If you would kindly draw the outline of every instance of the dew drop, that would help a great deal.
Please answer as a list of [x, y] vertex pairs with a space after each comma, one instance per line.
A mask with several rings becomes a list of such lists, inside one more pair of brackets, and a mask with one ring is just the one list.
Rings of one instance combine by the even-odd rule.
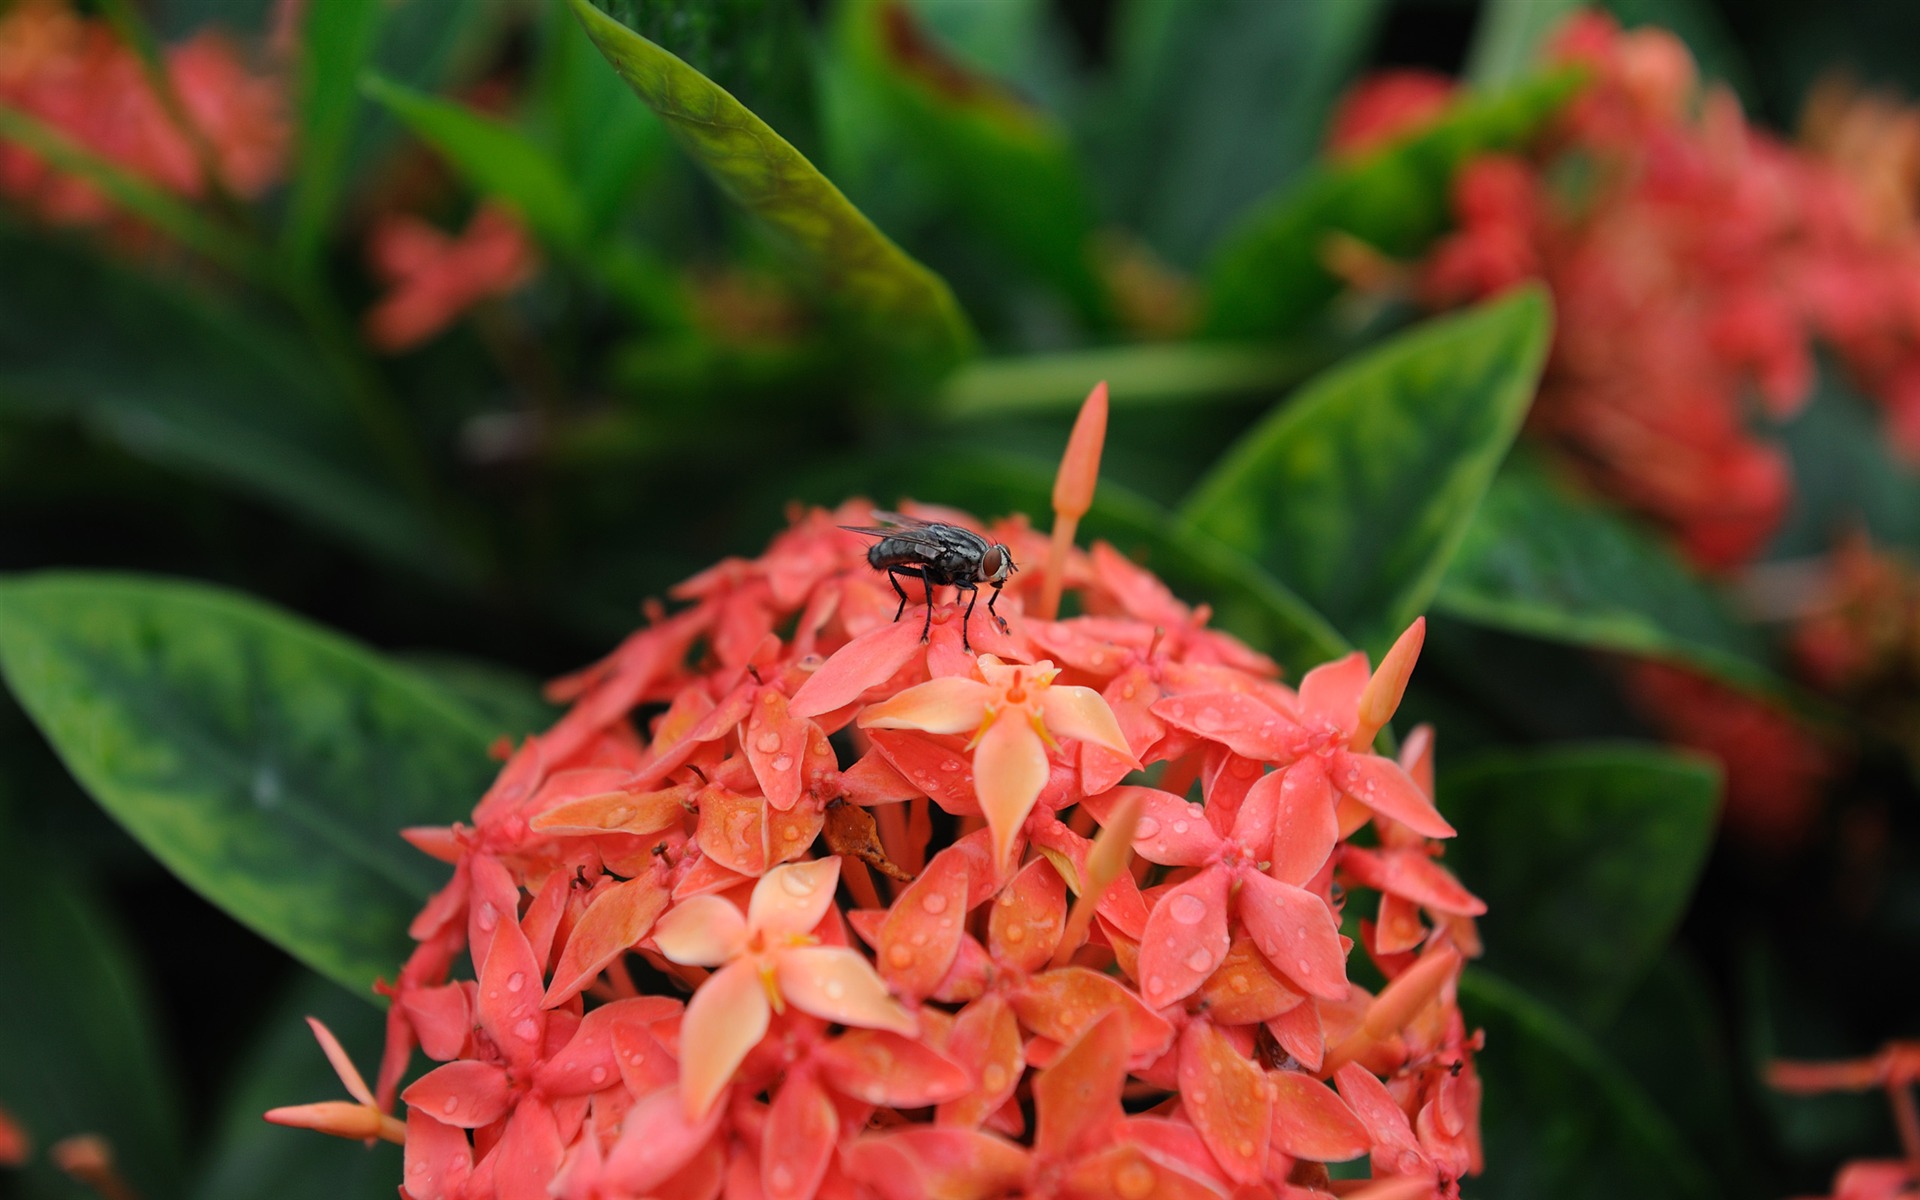
[[589, 1076], [591, 1082], [596, 1086], [604, 1083], [609, 1075], [605, 1067], [597, 1066], [590, 1071]]
[[1184, 820], [1178, 820], [1173, 823], [1173, 832], [1177, 835], [1182, 835], [1189, 831], [1190, 826], [1188, 822]]
[[489, 902], [483, 902], [478, 909], [475, 922], [482, 931], [490, 932], [495, 928], [498, 918], [496, 908]]
[[1160, 977], [1154, 976], [1147, 979], [1147, 987], [1149, 992], [1156, 995], [1165, 990], [1165, 981]]
[[1006, 928], [1002, 936], [1005, 941], [1011, 944], [1018, 944], [1024, 941], [1026, 934], [1025, 926], [1018, 924], [1013, 924]]
[[1219, 729], [1223, 723], [1224, 718], [1218, 709], [1211, 707], [1205, 707], [1194, 717], [1194, 722], [1199, 730], [1206, 732]]
[[511, 974], [507, 981], [507, 990], [511, 993], [518, 993], [525, 987], [525, 973], [516, 971]]
[[929, 892], [921, 901], [922, 909], [931, 914], [939, 914], [946, 910], [948, 902], [945, 895], [937, 892]]
[[1135, 833], [1136, 839], [1145, 839], [1153, 836], [1160, 830], [1160, 824], [1158, 820], [1150, 816], [1142, 816], [1137, 823]]
[[1186, 965], [1195, 972], [1206, 971], [1212, 964], [1212, 955], [1204, 948], [1196, 948], [1189, 957]]
[[1146, 1200], [1155, 1192], [1157, 1181], [1154, 1170], [1146, 1163], [1135, 1160], [1116, 1169], [1112, 1178], [1115, 1194], [1123, 1200]]
[[914, 946], [924, 946], [927, 941], [927, 934], [923, 931], [915, 931], [909, 938], [910, 943]]
[[961, 770], [963, 765], [958, 759], [949, 759], [942, 762], [940, 769], [948, 773], [955, 773]]
[[788, 825], [783, 830], [782, 835], [783, 839], [789, 841], [798, 840], [801, 836], [801, 830], [798, 826]]
[[621, 805], [608, 810], [604, 815], [602, 821], [602, 827], [611, 829], [620, 827], [632, 818], [634, 811], [630, 806]]
[[987, 1092], [992, 1093], [1000, 1091], [1008, 1083], [1008, 1071], [1004, 1066], [998, 1063], [991, 1063], [982, 1071], [982, 1085]]
[[1305, 958], [1301, 958], [1297, 960], [1298, 970], [1304, 975], [1310, 972], [1310, 962]]
[[447, 1097], [442, 1106], [444, 1112], [448, 1114], [452, 1114], [457, 1111], [459, 1104], [459, 1099], [456, 1095]]
[[1243, 1139], [1236, 1147], [1238, 1153], [1240, 1157], [1249, 1159], [1253, 1157], [1255, 1152], [1255, 1146], [1252, 1141]]
[[797, 870], [782, 871], [781, 885], [784, 891], [790, 896], [796, 898], [806, 898], [814, 892], [814, 885], [805, 874]]
[[768, 1183], [775, 1192], [784, 1193], [790, 1191], [794, 1186], [796, 1181], [793, 1171], [787, 1166], [783, 1164], [776, 1164], [768, 1173]]
[[887, 957], [889, 964], [897, 968], [905, 968], [913, 962], [914, 956], [912, 950], [904, 944], [895, 943], [888, 948]]
[[846, 988], [843, 982], [838, 979], [828, 979], [823, 986], [823, 991], [829, 999], [838, 1000], [844, 998]]
[[1250, 991], [1252, 985], [1244, 974], [1235, 974], [1229, 978], [1229, 987], [1234, 993], [1244, 995]]
[[756, 741], [757, 748], [764, 753], [772, 753], [777, 751], [781, 748], [782, 740], [778, 732], [770, 729], [761, 733]]
[[1183, 924], [1192, 925], [1199, 923], [1206, 914], [1206, 905], [1199, 897], [1189, 893], [1184, 893], [1173, 897], [1169, 901], [1169, 912], [1174, 920]]
[[770, 765], [775, 772], [784, 772], [791, 768], [794, 761], [790, 755], [780, 754], [773, 759]]
[[513, 1033], [523, 1040], [531, 1042], [539, 1039], [541, 1032], [539, 1024], [531, 1018], [525, 1018], [513, 1025]]

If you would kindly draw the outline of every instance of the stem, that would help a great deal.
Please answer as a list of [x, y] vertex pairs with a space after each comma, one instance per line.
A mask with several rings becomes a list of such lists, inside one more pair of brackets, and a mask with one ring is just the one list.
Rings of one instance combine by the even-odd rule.
[[1917, 1109], [1912, 1086], [1903, 1082], [1890, 1081], [1887, 1090], [1911, 1183], [1920, 1182], [1920, 1109]]

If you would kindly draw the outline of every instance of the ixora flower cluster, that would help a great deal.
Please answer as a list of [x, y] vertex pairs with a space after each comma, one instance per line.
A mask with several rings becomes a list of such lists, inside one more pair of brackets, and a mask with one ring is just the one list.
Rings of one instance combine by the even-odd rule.
[[[1374, 671], [1357, 652], [1284, 685], [1273, 662], [1224, 634], [1109, 545], [1077, 551], [1064, 536], [1089, 500], [1106, 404], [1103, 389], [1090, 401], [1061, 477], [1054, 546], [1018, 517], [990, 530], [1023, 565], [998, 603], [1004, 627], [937, 588], [926, 641], [919, 595], [902, 602], [865, 560], [866, 503], [800, 514], [759, 559], [725, 561], [675, 589], [686, 608], [653, 619], [602, 662], [554, 686], [573, 706], [551, 730], [518, 746], [468, 824], [409, 832], [413, 844], [454, 864], [454, 876], [412, 925], [420, 946], [398, 975], [377, 1089], [368, 1089], [324, 1030], [316, 1028], [356, 1100], [274, 1111], [269, 1120], [405, 1143], [404, 1195], [412, 1199], [662, 1197], [1312, 1197], [1338, 1188], [1379, 1198], [1450, 1197], [1479, 1164], [1477, 1038], [1464, 1026], [1454, 992], [1483, 906], [1434, 860], [1452, 830], [1431, 802], [1432, 736], [1417, 729], [1395, 759], [1372, 752], [1413, 668], [1424, 626], [1411, 627]], [[1372, 992], [1351, 979], [1346, 917], [1384, 985]], [[1332, 1184], [1325, 1164], [1371, 1155], [1372, 1182]], [[399, 1090], [414, 1046], [441, 1065]], [[1041, 615], [1063, 589], [1078, 615]], [[921, 507], [920, 518], [965, 524], [961, 515]], [[473, 978], [449, 974], [465, 951]]]

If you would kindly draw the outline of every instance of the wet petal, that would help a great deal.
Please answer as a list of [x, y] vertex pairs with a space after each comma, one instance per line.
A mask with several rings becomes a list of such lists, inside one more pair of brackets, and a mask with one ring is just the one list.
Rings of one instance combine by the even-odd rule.
[[936, 1112], [937, 1124], [977, 1127], [1014, 1095], [1025, 1069], [1017, 1018], [1004, 998], [990, 993], [966, 1008], [957, 1016], [946, 1048], [951, 1056], [975, 1074], [973, 1087], [955, 1100], [942, 1104]]
[[1246, 936], [1234, 940], [1221, 964], [1199, 989], [1197, 995], [1213, 1020], [1225, 1025], [1246, 1025], [1267, 1021], [1305, 1002], [1305, 996], [1276, 975]]
[[1258, 949], [1281, 974], [1313, 995], [1335, 1000], [1348, 995], [1343, 952], [1336, 922], [1325, 902], [1310, 892], [1249, 870], [1241, 873], [1242, 890], [1239, 897], [1239, 916]]
[[857, 720], [861, 728], [908, 729], [937, 734], [972, 733], [986, 716], [986, 704], [994, 693], [987, 685], [968, 677], [948, 676], [917, 685], [866, 708]]
[[1022, 869], [992, 903], [989, 915], [988, 945], [993, 958], [1004, 968], [1029, 973], [1042, 969], [1051, 958], [1065, 926], [1067, 917], [1066, 887], [1057, 870], [1045, 858], [1036, 858]]
[[464, 1130], [435, 1120], [417, 1109], [410, 1109], [405, 1128], [403, 1177], [406, 1195], [412, 1200], [453, 1200], [464, 1195], [473, 1166], [471, 1145]]
[[511, 1085], [505, 1068], [491, 1063], [465, 1060], [446, 1064], [426, 1074], [406, 1089], [401, 1098], [412, 1108], [419, 1108], [440, 1122], [471, 1130], [492, 1123], [507, 1113], [512, 1105]]
[[947, 745], [929, 736], [910, 731], [872, 730], [869, 734], [876, 752], [916, 789], [915, 794], [926, 794], [949, 813], [965, 815], [980, 812], [969, 755], [954, 746]]
[[476, 997], [479, 1022], [517, 1071], [531, 1073], [542, 1047], [547, 1016], [540, 1006], [544, 992], [541, 967], [517, 921], [502, 920], [494, 937], [493, 945], [480, 972]]
[[1155, 1157], [1140, 1145], [1118, 1145], [1084, 1156], [1076, 1161], [1060, 1184], [1060, 1200], [1214, 1200], [1226, 1194], [1224, 1190]]
[[1335, 757], [1331, 772], [1336, 787], [1344, 794], [1377, 813], [1399, 822], [1423, 836], [1437, 838], [1452, 837], [1456, 831], [1438, 812], [1429, 798], [1398, 763], [1384, 757], [1354, 752], [1342, 752]]
[[678, 1019], [682, 1009], [680, 1002], [663, 997], [638, 997], [608, 1002], [588, 1012], [564, 1047], [539, 1065], [534, 1085], [549, 1096], [582, 1096], [621, 1083], [615, 1033], [623, 1027], [636, 1027], [644, 1031], [651, 1020]]
[[1057, 740], [1069, 739], [1096, 745], [1139, 765], [1113, 713], [1100, 693], [1090, 688], [1056, 684], [1040, 689], [1038, 702], [1047, 730]]
[[1405, 1113], [1382, 1083], [1362, 1067], [1350, 1063], [1339, 1068], [1335, 1075], [1341, 1097], [1366, 1129], [1371, 1140], [1376, 1171], [1396, 1174], [1432, 1176], [1433, 1166], [1420, 1146]]
[[1012, 990], [1009, 999], [1022, 1024], [1035, 1034], [1063, 1045], [1073, 1043], [1099, 1018], [1110, 1012], [1121, 1012], [1127, 1033], [1126, 1058], [1135, 1063], [1149, 1062], [1163, 1054], [1173, 1042], [1173, 1027], [1129, 988], [1110, 975], [1077, 966], [1067, 966], [1026, 980]]
[[698, 1121], [711, 1111], [714, 1101], [729, 1082], [740, 1063], [765, 1034], [772, 1012], [755, 962], [742, 958], [725, 966], [705, 980], [691, 998], [681, 1022], [679, 1034], [681, 1068], [680, 1093], [682, 1110], [689, 1121]]
[[1365, 653], [1356, 651], [1341, 658], [1313, 668], [1302, 678], [1298, 691], [1302, 712], [1332, 725], [1350, 738], [1354, 731], [1360, 699], [1370, 679], [1370, 671]]
[[1011, 849], [1049, 776], [1050, 770], [1045, 747], [1040, 736], [1018, 712], [1006, 711], [986, 730], [974, 752], [973, 766], [976, 794], [991, 831], [997, 869], [1004, 870], [1010, 865]]
[[1218, 852], [1223, 843], [1206, 818], [1205, 809], [1169, 792], [1147, 787], [1121, 786], [1085, 800], [1085, 807], [1104, 825], [1123, 801], [1133, 797], [1140, 805], [1140, 815], [1134, 831], [1133, 850], [1151, 862], [1175, 866], [1200, 865], [1210, 861]]
[[818, 861], [784, 864], [770, 869], [755, 886], [749, 905], [747, 925], [755, 934], [770, 935], [811, 933], [832, 906], [839, 878], [840, 860], [835, 855]]
[[1427, 928], [1421, 920], [1418, 907], [1414, 902], [1403, 897], [1388, 893], [1381, 896], [1369, 952], [1381, 956], [1400, 954], [1417, 948], [1426, 938]]
[[861, 953], [846, 947], [816, 946], [781, 950], [775, 955], [777, 987], [790, 1004], [812, 1015], [843, 1024], [913, 1035], [918, 1029], [917, 1019], [889, 995], [883, 980]]
[[672, 1088], [663, 1088], [640, 1096], [625, 1116], [620, 1135], [608, 1153], [602, 1172], [602, 1194], [647, 1195], [689, 1163], [711, 1141], [723, 1110], [715, 1106], [701, 1118], [689, 1118]]
[[1229, 1178], [1246, 1185], [1258, 1181], [1265, 1171], [1272, 1116], [1272, 1102], [1264, 1074], [1259, 1067], [1215, 1029], [1209, 1021], [1193, 1021], [1182, 1034], [1178, 1075], [1183, 1110]]
[[886, 1200], [988, 1200], [1016, 1193], [1028, 1179], [1029, 1155], [1025, 1149], [993, 1135], [967, 1128], [913, 1128], [860, 1138], [847, 1147], [842, 1156], [848, 1176]]
[[652, 930], [652, 938], [662, 954], [674, 962], [699, 966], [714, 967], [731, 961], [743, 952], [747, 939], [747, 922], [736, 905], [716, 895], [700, 895], [681, 900], [657, 920]]
[[922, 649], [918, 628], [912, 622], [898, 621], [877, 627], [855, 638], [825, 661], [794, 694], [787, 710], [793, 717], [817, 717], [856, 701], [864, 691], [888, 681]]
[[817, 1049], [813, 1057], [833, 1089], [871, 1105], [904, 1109], [927, 1107], [960, 1099], [970, 1091], [974, 1080], [967, 1067], [913, 1039], [886, 1030], [852, 1029]]
[[741, 742], [756, 779], [769, 805], [781, 812], [792, 808], [800, 796], [803, 785], [802, 773], [811, 722], [790, 716], [788, 699], [774, 688], [762, 688], [742, 734]]
[[1150, 913], [1140, 946], [1137, 977], [1143, 999], [1156, 1010], [1176, 1003], [1195, 991], [1222, 962], [1229, 948], [1228, 921], [1229, 873], [1223, 868], [1214, 865], [1161, 895]]
[[791, 1071], [772, 1099], [763, 1135], [761, 1183], [767, 1200], [812, 1200], [827, 1170], [839, 1133], [839, 1118], [835, 1106], [811, 1070]]
[[936, 855], [921, 874], [901, 892], [881, 924], [876, 945], [880, 970], [889, 985], [901, 995], [918, 998], [933, 994], [950, 970], [965, 932], [969, 879], [966, 854], [950, 847]]
[[1125, 1017], [1111, 1011], [1092, 1024], [1066, 1051], [1035, 1076], [1032, 1088], [1036, 1112], [1035, 1152], [1044, 1160], [1064, 1160], [1110, 1130], [1121, 1119], [1121, 1091], [1127, 1075], [1127, 1035]]
[[1319, 1162], [1347, 1161], [1368, 1152], [1371, 1141], [1366, 1129], [1345, 1102], [1321, 1081], [1299, 1071], [1275, 1071], [1268, 1076], [1275, 1092], [1271, 1131], [1272, 1147], [1293, 1157]]
[[562, 1162], [565, 1147], [560, 1136], [554, 1111], [548, 1104], [522, 1103], [515, 1107], [503, 1134], [490, 1156], [497, 1200], [548, 1200], [549, 1187]]
[[1332, 785], [1321, 758], [1312, 754], [1280, 772], [1270, 773], [1261, 783], [1279, 778], [1272, 845], [1270, 874], [1284, 882], [1304, 887], [1325, 865], [1340, 837]]
[[682, 785], [656, 791], [638, 792], [610, 791], [565, 802], [538, 814], [529, 821], [529, 827], [541, 833], [592, 834], [611, 832], [645, 835], [678, 827], [688, 815], [686, 806], [695, 789]]
[[1292, 1008], [1264, 1023], [1281, 1048], [1308, 1071], [1319, 1071], [1325, 1056], [1325, 1039], [1318, 1009], [1315, 1003], [1309, 1001]]
[[1349, 847], [1342, 850], [1341, 865], [1357, 882], [1380, 891], [1405, 898], [1434, 911], [1453, 915], [1478, 916], [1487, 912], [1485, 903], [1467, 891], [1453, 875], [1418, 849], [1378, 852]]
[[1295, 756], [1295, 747], [1302, 730], [1296, 723], [1254, 697], [1241, 692], [1220, 691], [1177, 695], [1164, 698], [1153, 704], [1152, 713], [1173, 726], [1222, 745], [1241, 756], [1266, 762], [1290, 762]]
[[576, 923], [563, 948], [542, 1006], [551, 1009], [580, 993], [610, 963], [645, 938], [668, 903], [669, 891], [657, 880], [643, 876], [614, 885], [596, 897]]

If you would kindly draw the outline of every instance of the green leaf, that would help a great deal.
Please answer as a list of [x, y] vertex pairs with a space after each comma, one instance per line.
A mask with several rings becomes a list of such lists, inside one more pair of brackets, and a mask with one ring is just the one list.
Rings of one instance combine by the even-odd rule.
[[1651, 747], [1590, 745], [1484, 757], [1461, 769], [1440, 773], [1439, 805], [1461, 834], [1448, 845], [1447, 863], [1490, 908], [1482, 922], [1489, 966], [1593, 1029], [1603, 1024], [1666, 946], [1688, 902], [1710, 847], [1716, 822], [1720, 773], [1706, 761]]
[[405, 826], [446, 823], [469, 811], [496, 769], [486, 756], [490, 728], [414, 675], [339, 637], [261, 603], [210, 587], [134, 576], [51, 572], [0, 581], [0, 668], [18, 699], [83, 787], [177, 876], [239, 920], [310, 966], [364, 996], [373, 978], [392, 973], [410, 948], [405, 925], [446, 871], [397, 837]]
[[594, 42], [641, 99], [664, 120], [683, 146], [729, 197], [754, 216], [819, 280], [829, 297], [864, 320], [869, 330], [935, 369], [947, 367], [973, 352], [973, 333], [946, 283], [898, 248], [863, 215], [807, 159], [732, 96], [673, 55], [606, 16], [586, 0], [568, 0]]
[[456, 571], [452, 553], [423, 517], [369, 465], [378, 457], [329, 383], [332, 377], [315, 357], [278, 327], [232, 308], [180, 282], [168, 287], [48, 238], [0, 229], [0, 255], [7, 263], [8, 285], [0, 290], [0, 412], [76, 421], [134, 456], [234, 486], [397, 561], [444, 576]]
[[548, 729], [559, 717], [562, 711], [544, 698], [539, 682], [521, 672], [481, 660], [446, 654], [418, 654], [406, 656], [403, 663], [470, 711], [496, 735], [517, 740]]
[[376, 75], [362, 81], [365, 93], [392, 111], [410, 131], [427, 143], [483, 193], [511, 204], [538, 235], [569, 253], [582, 250], [588, 231], [587, 215], [574, 187], [545, 152], [514, 128], [456, 102], [427, 95]]
[[275, 1003], [263, 1005], [258, 1032], [240, 1054], [238, 1067], [224, 1089], [192, 1192], [196, 1200], [334, 1200], [390, 1198], [402, 1173], [402, 1148], [381, 1141], [372, 1146], [271, 1124], [261, 1114], [273, 1107], [345, 1098], [345, 1092], [303, 1018], [316, 1016], [332, 1031], [369, 1081], [383, 1046], [384, 1018], [379, 1010], [360, 1001], [330, 981], [303, 972]]
[[1480, 89], [1506, 87], [1525, 77], [1537, 65], [1544, 42], [1581, 6], [1578, 0], [1489, 0], [1481, 9], [1464, 76]]
[[0, 1103], [26, 1130], [38, 1151], [35, 1162], [7, 1175], [8, 1194], [27, 1200], [78, 1200], [93, 1194], [59, 1172], [43, 1155], [47, 1146], [71, 1134], [96, 1133], [109, 1140], [124, 1176], [142, 1196], [165, 1198], [180, 1194], [182, 1092], [165, 1059], [154, 1018], [158, 1010], [121, 931], [77, 878], [73, 866], [2, 831], [10, 852], [7, 870], [0, 874], [0, 1020]]
[[1316, 346], [1282, 346], [1187, 342], [1107, 346], [1088, 350], [976, 360], [956, 370], [944, 383], [937, 406], [941, 415], [952, 420], [979, 420], [1034, 413], [1074, 414], [1085, 400], [1090, 380], [1105, 380], [1109, 385], [1114, 409], [1220, 401], [1270, 393], [1296, 383], [1326, 362], [1326, 351]]
[[1480, 1200], [1609, 1200], [1625, 1195], [1644, 1200], [1690, 1200], [1719, 1194], [1701, 1163], [1647, 1096], [1578, 1029], [1517, 987], [1484, 970], [1473, 969], [1463, 976], [1459, 995], [1469, 1028], [1484, 1027], [1487, 1047], [1476, 1062], [1484, 1084], [1482, 1118], [1486, 1172], [1472, 1183], [1472, 1194]]
[[666, 127], [647, 107], [629, 102], [627, 86], [612, 69], [569, 10], [558, 4], [549, 6], [542, 27], [543, 44], [532, 91], [532, 121], [579, 189], [591, 228], [605, 232], [628, 203], [636, 185], [664, 162], [671, 152]]
[[1197, 264], [1250, 205], [1291, 181], [1314, 155], [1334, 99], [1362, 59], [1385, 7], [1379, 0], [1342, 0], [1332, 3], [1264, 3], [1241, 0], [1136, 0], [1123, 7], [1115, 36], [1119, 87], [1103, 108], [1102, 157], [1118, 217], [1143, 233], [1159, 252], [1182, 266]]
[[936, 42], [905, 0], [848, 0], [839, 6], [837, 44], [866, 86], [872, 101], [893, 119], [892, 146], [932, 179], [934, 188], [961, 217], [1004, 246], [1014, 259], [1061, 290], [1089, 322], [1104, 325], [1111, 317], [1106, 287], [1095, 272], [1094, 239], [1099, 220], [1094, 201], [1062, 127], [997, 81], [958, 60]]
[[1866, 532], [1875, 543], [1920, 554], [1920, 473], [1897, 456], [1886, 433], [1884, 410], [1875, 401], [1856, 392], [1835, 363], [1823, 361], [1817, 391], [1798, 415], [1778, 430], [1790, 459], [1795, 495], [1785, 523], [1767, 550], [1770, 558], [1824, 555], [1831, 547], [1836, 533], [1855, 529]]
[[1576, 645], [1683, 663], [1756, 687], [1778, 686], [1765, 665], [1765, 644], [1728, 612], [1719, 595], [1665, 544], [1614, 509], [1579, 492], [1536, 460], [1516, 455], [1495, 478], [1435, 596], [1435, 609], [1486, 627]]
[[1322, 263], [1329, 237], [1348, 235], [1393, 258], [1412, 258], [1451, 224], [1450, 189], [1456, 171], [1471, 158], [1527, 144], [1576, 91], [1583, 76], [1576, 70], [1563, 70], [1532, 79], [1502, 93], [1463, 96], [1435, 124], [1354, 160], [1324, 164], [1294, 188], [1254, 212], [1223, 245], [1209, 265], [1206, 330], [1218, 336], [1278, 335], [1296, 331], [1319, 314], [1344, 286]]
[[380, 0], [334, 0], [306, 8], [299, 43], [296, 110], [300, 119], [292, 193], [284, 236], [285, 251], [297, 270], [307, 275], [316, 271], [341, 188], [354, 129], [359, 80], [376, 45], [386, 5]]
[[1318, 377], [1247, 433], [1196, 488], [1180, 513], [1188, 528], [1207, 533], [1258, 562], [1363, 646], [1378, 652], [1426, 606], [1531, 401], [1550, 338], [1550, 311], [1544, 293], [1532, 288], [1464, 314], [1432, 321]]

